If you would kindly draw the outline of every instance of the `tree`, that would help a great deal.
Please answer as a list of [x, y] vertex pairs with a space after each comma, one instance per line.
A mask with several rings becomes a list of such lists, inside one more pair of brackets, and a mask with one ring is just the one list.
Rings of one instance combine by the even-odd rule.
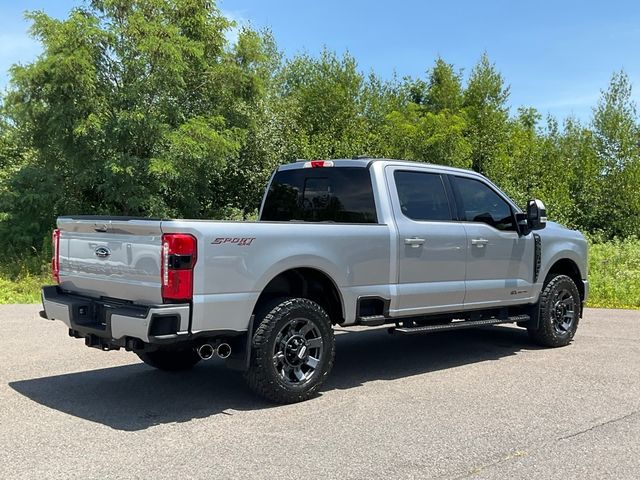
[[540, 126], [541, 116], [535, 108], [528, 108], [520, 107], [517, 116], [508, 125], [509, 130], [504, 145], [504, 155], [499, 162], [492, 162], [492, 180], [502, 187], [519, 205], [524, 206], [527, 200], [536, 196], [539, 192], [539, 187], [543, 181], [540, 177], [542, 158], [543, 133]]
[[640, 129], [637, 122], [636, 104], [631, 100], [632, 91], [628, 76], [622, 71], [612, 75], [608, 90], [602, 92], [601, 97], [593, 113], [593, 139], [599, 170], [594, 172], [599, 197], [595, 206], [597, 212], [592, 227], [601, 229], [609, 236], [626, 236], [640, 233], [640, 197], [638, 193], [640, 186]]
[[[34, 228], [21, 242], [37, 246], [59, 213], [77, 213], [210, 217], [234, 207], [244, 207], [225, 179], [231, 169], [235, 177], [263, 174], [255, 165], [240, 173], [237, 161], [256, 119], [253, 111], [263, 96], [270, 75], [271, 37], [243, 28], [235, 45], [229, 45], [224, 34], [231, 25], [210, 0], [95, 0], [85, 7], [73, 9], [66, 20], [56, 20], [41, 12], [30, 13], [31, 33], [43, 44], [43, 54], [30, 65], [12, 67], [10, 89], [6, 99], [6, 118], [19, 128], [20, 142], [34, 155], [5, 181], [4, 199], [0, 199], [5, 216], [4, 227], [19, 224], [27, 217]], [[33, 192], [27, 197], [14, 192]]]
[[493, 167], [504, 160], [504, 147], [508, 133], [508, 107], [506, 103], [509, 96], [509, 88], [505, 86], [503, 78], [490, 61], [487, 55], [483, 54], [478, 63], [472, 70], [464, 95], [463, 105], [467, 126], [466, 135], [471, 145], [472, 169], [491, 176]]
[[584, 231], [594, 233], [602, 232], [603, 225], [599, 223], [601, 199], [599, 178], [601, 171], [600, 161], [597, 156], [595, 148], [593, 132], [576, 119], [568, 118], [564, 121], [563, 132], [559, 140], [561, 157], [565, 164], [564, 170], [557, 178], [562, 178], [569, 173], [573, 178], [573, 183], [569, 186], [571, 198], [573, 202], [573, 209], [570, 214], [570, 225], [578, 227]]
[[385, 137], [387, 141], [387, 156], [391, 157], [453, 166], [463, 168], [470, 168], [470, 147], [464, 135], [465, 122], [462, 117], [447, 112], [433, 113], [416, 104], [411, 103], [401, 110], [393, 112], [388, 115], [388, 125]]
[[366, 124], [363, 100], [365, 80], [362, 74], [358, 71], [355, 59], [347, 53], [341, 57], [325, 49], [317, 59], [305, 54], [299, 55], [286, 62], [277, 75], [277, 95], [274, 112], [281, 129], [280, 137], [287, 140], [288, 147], [284, 160], [292, 160], [296, 158], [344, 158], [366, 153]]
[[438, 113], [445, 111], [453, 113], [458, 113], [462, 105], [463, 97], [461, 78], [461, 74], [455, 71], [453, 65], [447, 63], [439, 56], [429, 74], [428, 85], [425, 97], [424, 104], [431, 112]]
[[573, 184], [575, 171], [567, 163], [567, 159], [563, 156], [560, 143], [562, 137], [556, 119], [548, 117], [545, 124], [541, 124], [542, 117], [536, 109], [520, 107], [516, 118], [510, 121], [504, 161], [493, 164], [492, 177], [518, 204], [524, 207], [528, 199], [537, 198], [544, 200], [549, 216], [555, 220], [570, 225], [575, 225], [572, 215], [575, 203], [571, 197], [571, 188]]
[[466, 168], [471, 166], [470, 160], [471, 148], [465, 134], [467, 126], [465, 118], [461, 115], [462, 91], [460, 74], [455, 72], [453, 66], [438, 58], [428, 74], [427, 80], [406, 78], [399, 89], [401, 102], [397, 103], [387, 116], [387, 124], [382, 136], [385, 140], [384, 153], [389, 157], [428, 162]]

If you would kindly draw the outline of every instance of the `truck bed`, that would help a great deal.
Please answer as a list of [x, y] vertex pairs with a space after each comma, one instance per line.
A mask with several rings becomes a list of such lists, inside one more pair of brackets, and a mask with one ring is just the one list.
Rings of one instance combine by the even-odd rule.
[[377, 294], [388, 297], [392, 276], [390, 269], [391, 241], [388, 226], [380, 224], [353, 224], [286, 222], [246, 222], [179, 220], [115, 219], [111, 217], [62, 217], [57, 221], [60, 232], [60, 287], [63, 291], [95, 298], [113, 298], [143, 305], [163, 304], [161, 292], [161, 234], [178, 232], [193, 235], [197, 240], [198, 256], [194, 271], [194, 286], [190, 328], [193, 333], [212, 329], [238, 331], [246, 331], [251, 312], [261, 291], [272, 278], [291, 268], [313, 268], [321, 271], [333, 279], [343, 294], [345, 323], [354, 322], [357, 296]]

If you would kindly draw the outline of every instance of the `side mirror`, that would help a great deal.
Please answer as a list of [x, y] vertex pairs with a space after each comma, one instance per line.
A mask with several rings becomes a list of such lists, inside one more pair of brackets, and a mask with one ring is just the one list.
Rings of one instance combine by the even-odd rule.
[[545, 204], [543, 202], [537, 199], [532, 199], [534, 200], [529, 200], [527, 207], [527, 221], [528, 225], [531, 230], [539, 230], [545, 228], [547, 220]]

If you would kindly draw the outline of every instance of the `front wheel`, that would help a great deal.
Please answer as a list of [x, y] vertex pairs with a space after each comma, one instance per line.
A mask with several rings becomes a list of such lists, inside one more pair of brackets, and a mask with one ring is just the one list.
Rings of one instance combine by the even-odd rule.
[[578, 289], [574, 281], [566, 275], [554, 274], [546, 280], [540, 298], [538, 314], [538, 328], [529, 328], [528, 331], [531, 338], [541, 346], [550, 347], [557, 347], [564, 346], [570, 343], [576, 332], [580, 318], [581, 300]]
[[335, 341], [330, 319], [324, 310], [315, 302], [302, 298], [291, 298], [278, 302], [261, 315], [252, 342], [251, 363], [245, 377], [250, 388], [261, 396], [278, 403], [293, 403], [306, 400], [315, 394], [328, 376], [333, 364], [335, 349]]

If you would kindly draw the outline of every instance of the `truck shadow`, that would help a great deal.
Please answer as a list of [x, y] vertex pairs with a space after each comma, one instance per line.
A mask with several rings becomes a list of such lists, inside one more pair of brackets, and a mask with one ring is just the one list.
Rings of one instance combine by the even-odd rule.
[[[200, 364], [191, 371], [177, 374], [156, 371], [142, 364], [136, 364], [13, 382], [9, 384], [14, 390], [38, 403], [65, 413], [120, 430], [131, 431], [142, 430], [159, 424], [182, 422], [213, 415], [268, 408], [297, 408], [273, 405], [253, 395], [247, 388], [240, 374], [225, 368], [220, 360]], [[473, 363], [495, 360], [515, 354], [519, 351], [537, 349], [529, 340], [524, 330], [506, 327], [494, 327], [485, 329], [457, 332], [446, 332], [408, 337], [390, 336], [382, 329], [337, 334], [337, 354], [332, 374], [321, 392], [325, 393], [334, 389], [352, 389], [374, 380], [390, 380], [437, 371]]]

